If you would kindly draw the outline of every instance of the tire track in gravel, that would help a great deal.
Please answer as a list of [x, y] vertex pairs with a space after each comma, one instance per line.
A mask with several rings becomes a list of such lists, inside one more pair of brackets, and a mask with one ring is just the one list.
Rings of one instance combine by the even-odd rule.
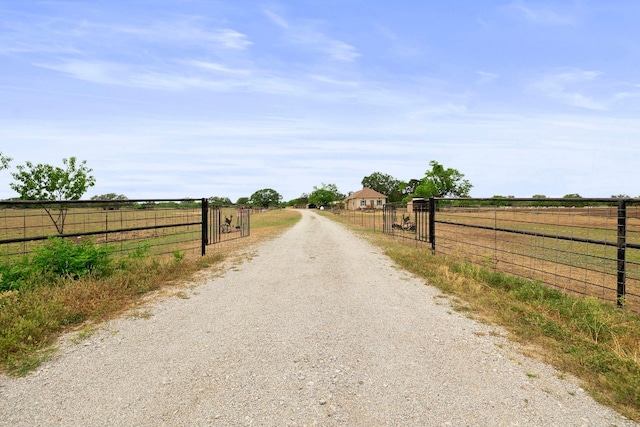
[[150, 318], [123, 318], [104, 324], [99, 333], [78, 345], [64, 345], [56, 358], [25, 378], [0, 378], [0, 426], [390, 426], [637, 426], [611, 410], [596, 403], [571, 380], [560, 380], [554, 369], [520, 355], [498, 330], [475, 322], [451, 310], [438, 291], [405, 272], [398, 270], [385, 255], [341, 226], [311, 211], [302, 211], [302, 220], [286, 233], [253, 249], [251, 258], [192, 290], [188, 299], [172, 298], [150, 305]]

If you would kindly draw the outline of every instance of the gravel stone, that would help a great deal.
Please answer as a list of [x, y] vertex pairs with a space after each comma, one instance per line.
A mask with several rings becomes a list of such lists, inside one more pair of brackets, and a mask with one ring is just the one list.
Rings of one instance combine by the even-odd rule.
[[56, 356], [25, 378], [0, 377], [0, 426], [452, 426], [638, 426], [612, 410], [596, 403], [573, 379], [536, 360], [524, 357], [499, 328], [476, 322], [453, 310], [439, 291], [396, 267], [382, 252], [334, 222], [305, 209], [300, 222], [279, 237], [250, 249], [244, 262], [231, 265], [221, 274], [211, 274], [203, 284], [174, 297], [150, 304], [145, 316], [125, 316], [100, 326], [99, 331], [78, 345], [65, 337]]

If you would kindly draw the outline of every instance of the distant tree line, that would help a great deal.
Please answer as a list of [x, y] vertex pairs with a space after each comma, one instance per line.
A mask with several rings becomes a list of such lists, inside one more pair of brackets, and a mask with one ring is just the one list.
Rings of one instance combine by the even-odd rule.
[[[27, 162], [16, 167], [17, 171], [11, 174], [14, 180], [9, 186], [17, 193], [20, 200], [35, 200], [45, 202], [59, 202], [54, 205], [41, 204], [61, 234], [63, 231], [67, 208], [62, 201], [79, 200], [96, 181], [85, 161], [79, 161], [74, 157], [62, 159], [63, 167]], [[469, 203], [470, 193], [473, 186], [463, 173], [453, 168], [447, 168], [433, 159], [423, 177], [404, 181], [382, 172], [374, 172], [361, 180], [362, 188], [370, 188], [386, 196], [389, 203], [407, 202], [414, 198], [428, 198], [432, 197], [462, 199], [458, 201], [451, 200], [446, 203]], [[287, 206], [302, 207], [312, 206], [323, 207], [338, 205], [348, 196], [341, 192], [335, 184], [322, 182], [308, 193], [303, 193], [299, 197], [284, 203], [282, 195], [272, 188], [257, 189], [250, 197], [241, 197], [234, 203], [228, 197], [216, 196], [209, 197], [208, 202], [214, 206], [230, 206], [266, 208]], [[186, 199], [180, 202], [149, 202], [125, 204], [128, 199], [124, 194], [108, 193], [94, 196], [90, 200], [107, 202], [114, 201], [118, 203], [104, 205], [106, 209], [115, 209], [119, 206], [133, 206], [143, 209], [162, 207], [190, 208], [199, 206], [199, 200]], [[511, 206], [525, 203], [529, 206], [551, 206], [559, 203], [549, 201], [545, 195], [532, 195], [532, 201], [511, 201], [516, 197], [495, 195], [492, 200], [473, 202], [480, 204]], [[586, 201], [578, 194], [566, 194], [564, 206], [581, 206], [594, 203]], [[0, 171], [8, 169], [13, 159], [0, 152]], [[626, 194], [611, 195], [615, 199], [625, 199], [630, 197]]]

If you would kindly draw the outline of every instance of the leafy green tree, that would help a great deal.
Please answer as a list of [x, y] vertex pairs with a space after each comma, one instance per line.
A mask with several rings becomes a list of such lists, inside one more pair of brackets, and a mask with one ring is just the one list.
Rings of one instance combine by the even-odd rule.
[[231, 200], [227, 197], [220, 197], [214, 196], [209, 198], [209, 203], [214, 206], [231, 206], [232, 204]]
[[310, 204], [313, 204], [317, 206], [330, 206], [335, 200], [335, 194], [329, 190], [320, 188], [314, 190], [310, 195], [308, 200]]
[[370, 188], [378, 192], [387, 196], [389, 202], [392, 203], [402, 200], [403, 196], [403, 189], [407, 184], [402, 181], [397, 179], [390, 175], [379, 172], [373, 172], [371, 175], [364, 177], [361, 183], [365, 188]]
[[9, 166], [9, 164], [13, 159], [9, 157], [5, 156], [4, 156], [2, 152], [0, 152], [0, 170], [3, 170], [8, 168]]
[[121, 194], [119, 195], [115, 193], [106, 193], [108, 194], [96, 195], [91, 197], [91, 200], [102, 201], [112, 201], [110, 200], [123, 201], [128, 200], [128, 199], [125, 195]]
[[101, 204], [104, 210], [118, 210], [123, 207], [129, 207], [135, 205], [132, 203], [121, 203], [128, 200], [126, 196], [122, 194], [110, 193], [105, 194], [92, 196], [91, 199], [93, 201], [106, 201], [104, 202], [114, 201], [121, 202], [111, 204], [109, 203]]
[[449, 168], [445, 169], [444, 166], [435, 161], [430, 161], [431, 170], [426, 171], [425, 176], [415, 190], [414, 194], [419, 197], [445, 197], [449, 196], [454, 197], [469, 197], [469, 193], [472, 185], [468, 180], [464, 179], [464, 175], [455, 169]]
[[270, 188], [264, 188], [266, 189], [259, 190], [252, 194], [250, 198], [250, 203], [254, 205], [259, 206], [266, 208], [270, 206], [277, 205], [281, 202], [282, 196], [276, 191]]
[[405, 183], [403, 182], [402, 190], [403, 196], [410, 196], [414, 195], [417, 188], [420, 184], [422, 180], [416, 179], [410, 179], [409, 181]]
[[[89, 187], [95, 186], [95, 178], [89, 174], [93, 171], [86, 166], [86, 160], [78, 163], [75, 157], [62, 160], [64, 167], [57, 167], [47, 164], [39, 164], [35, 165], [30, 162], [17, 166], [18, 172], [12, 174], [15, 181], [10, 184], [11, 189], [17, 192], [22, 200], [52, 201], [61, 202], [72, 200], [79, 200]], [[59, 234], [63, 234], [65, 221], [68, 210], [68, 205], [64, 203], [44, 204], [42, 206], [50, 217]]]
[[575, 193], [570, 193], [572, 194], [567, 194], [563, 196], [563, 198], [572, 199], [577, 199], [582, 198], [579, 194]]
[[12, 160], [12, 158], [6, 156], [5, 157], [1, 151], [0, 153], [0, 171], [4, 170], [9, 168], [9, 164]]
[[237, 199], [236, 204], [237, 205], [243, 206], [244, 205], [248, 205], [250, 201], [250, 198], [248, 197], [241, 197]]
[[303, 194], [299, 197], [295, 199], [290, 200], [287, 204], [287, 206], [297, 207], [298, 208], [305, 207], [309, 202], [309, 195], [305, 193], [301, 193]]
[[344, 194], [340, 193], [336, 185], [334, 184], [328, 184], [322, 183], [321, 187], [314, 186], [312, 191], [308, 197], [308, 201], [310, 204], [314, 204], [318, 206], [329, 206], [333, 204], [333, 202], [342, 200], [345, 198]]

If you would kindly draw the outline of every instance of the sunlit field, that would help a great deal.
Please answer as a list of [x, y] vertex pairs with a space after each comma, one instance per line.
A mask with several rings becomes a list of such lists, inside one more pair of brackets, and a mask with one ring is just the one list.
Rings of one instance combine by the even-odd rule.
[[[436, 212], [435, 237], [435, 252], [458, 258], [490, 269], [541, 282], [549, 286], [568, 292], [594, 296], [610, 302], [617, 302], [618, 274], [618, 221], [616, 208], [607, 207], [577, 208], [541, 208], [445, 208]], [[626, 296], [624, 303], [635, 311], [640, 311], [640, 249], [626, 246]], [[339, 211], [339, 215], [355, 225], [376, 230], [383, 230], [383, 213], [379, 211]], [[626, 224], [626, 245], [640, 244], [640, 214], [637, 206], [629, 208]], [[415, 231], [407, 231], [398, 227], [391, 230], [397, 238], [405, 238], [408, 244], [424, 247], [425, 251], [430, 251], [431, 245], [426, 234], [418, 236]], [[402, 215], [411, 215], [413, 221], [426, 221], [405, 210]]]

